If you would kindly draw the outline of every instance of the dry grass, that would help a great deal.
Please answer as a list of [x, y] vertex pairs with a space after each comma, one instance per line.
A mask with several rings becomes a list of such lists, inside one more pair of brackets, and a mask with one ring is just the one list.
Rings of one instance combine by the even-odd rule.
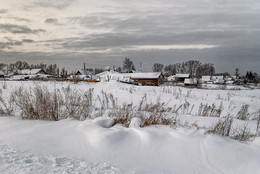
[[120, 124], [126, 126], [124, 127], [128, 127], [132, 118], [136, 116], [137, 116], [136, 112], [133, 111], [133, 105], [132, 103], [130, 104], [124, 104], [120, 107], [118, 109], [110, 110], [110, 112], [108, 114], [109, 117], [113, 117], [115, 120], [115, 124]]
[[217, 134], [222, 136], [226, 136], [239, 141], [244, 142], [250, 141], [254, 140], [254, 139], [256, 135], [251, 133], [250, 129], [248, 128], [248, 124], [246, 123], [243, 125], [237, 126], [236, 128], [232, 128], [233, 118], [232, 118], [229, 116], [228, 115], [225, 119], [221, 120], [221, 119], [208, 130], [207, 133], [212, 133]]
[[218, 108], [214, 105], [216, 104], [212, 104], [211, 106], [206, 104], [207, 105], [203, 105], [201, 102], [198, 112], [199, 117], [200, 116], [215, 117], [220, 117], [221, 114], [223, 109], [222, 105], [222, 101], [220, 105]]
[[249, 116], [248, 110], [249, 106], [250, 105], [244, 104], [246, 105], [243, 105], [238, 113], [236, 118], [242, 120], [247, 120]]
[[[159, 97], [155, 103], [148, 103], [147, 100], [147, 95], [144, 95], [141, 100], [137, 106], [133, 106], [133, 104], [124, 104], [120, 107], [119, 105], [115, 108], [114, 108], [109, 112], [109, 116], [114, 118], [116, 120], [116, 124], [121, 124], [127, 127], [128, 127], [132, 118], [135, 117], [140, 118], [142, 122], [142, 127], [146, 126], [159, 124], [164, 125], [169, 125], [173, 124], [175, 120], [171, 117], [169, 117], [165, 116], [173, 109], [165, 106], [165, 103], [161, 102]], [[101, 102], [105, 105], [106, 102]], [[112, 100], [113, 98], [108, 101]], [[105, 100], [100, 100], [103, 101]]]
[[212, 133], [217, 134], [223, 136], [229, 136], [231, 131], [231, 127], [233, 120], [234, 119], [229, 116], [226, 117], [226, 118], [222, 120], [223, 119], [221, 119], [208, 130], [208, 133]]
[[21, 111], [21, 118], [26, 119], [54, 120], [56, 121], [62, 119], [70, 117], [80, 120], [83, 120], [90, 116], [90, 106], [92, 106], [93, 90], [94, 89], [90, 89], [83, 94], [83, 95], [76, 90], [72, 90], [69, 88], [65, 88], [67, 89], [61, 91], [55, 88], [51, 93], [46, 86], [37, 86], [37, 84], [34, 88], [26, 89], [22, 87], [14, 90], [12, 94], [14, 97], [15, 104], [18, 106]]
[[14, 100], [17, 106], [20, 108], [21, 112], [21, 118], [26, 119], [32, 119], [51, 120], [59, 120], [59, 119], [61, 112], [61, 106], [63, 102], [63, 99], [60, 93], [60, 91], [56, 90], [53, 92], [49, 92], [49, 90], [45, 87], [35, 86], [35, 88], [25, 89], [21, 87], [13, 91], [12, 95], [14, 96]]
[[257, 134], [260, 135], [260, 109], [258, 109], [257, 123], [256, 130]]
[[0, 96], [0, 115], [12, 115], [14, 110], [14, 101], [12, 96], [10, 96], [9, 100], [7, 102], [2, 98], [4, 97]]
[[234, 139], [242, 142], [253, 141], [256, 135], [251, 133], [250, 128], [249, 130], [248, 125], [246, 122], [244, 125], [238, 126], [234, 129], [232, 129], [232, 131], [233, 135], [230, 137]]

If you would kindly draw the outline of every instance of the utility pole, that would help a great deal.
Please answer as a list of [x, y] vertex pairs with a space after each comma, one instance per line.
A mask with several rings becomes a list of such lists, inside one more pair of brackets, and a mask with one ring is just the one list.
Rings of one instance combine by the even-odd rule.
[[84, 61], [84, 74], [86, 74], [86, 70], [85, 63]]

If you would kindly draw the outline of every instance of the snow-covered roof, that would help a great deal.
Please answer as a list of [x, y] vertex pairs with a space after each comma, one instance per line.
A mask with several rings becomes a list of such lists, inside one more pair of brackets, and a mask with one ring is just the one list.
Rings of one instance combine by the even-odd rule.
[[161, 72], [142, 73], [119, 73], [115, 71], [111, 70], [110, 71], [106, 71], [98, 74], [96, 75], [103, 79], [105, 79], [109, 78], [111, 80], [123, 80], [127, 78], [128, 79], [132, 78], [136, 78], [153, 79], [158, 78], [161, 74]]
[[215, 80], [223, 80], [224, 78], [224, 76], [212, 76], [212, 79]]
[[82, 70], [77, 71], [82, 75], [93, 75], [94, 73], [90, 71], [85, 71], [81, 69]]
[[22, 69], [22, 70], [18, 72], [21, 74], [25, 74], [23, 75], [28, 74], [28, 75], [31, 74], [35, 74], [39, 73], [42, 69]]
[[161, 74], [161, 72], [152, 72], [150, 73], [131, 73], [128, 75], [132, 78], [134, 78], [147, 79], [145, 78], [150, 79], [154, 79], [159, 78], [159, 77]]
[[187, 78], [184, 80], [184, 84], [197, 84], [197, 79], [195, 78], [191, 79], [193, 78]]
[[166, 79], [169, 81], [174, 81], [175, 79], [175, 75], [171, 75], [173, 76], [170, 76]]
[[191, 76], [188, 74], [176, 74], [175, 77], [176, 77], [179, 78], [177, 77], [182, 78], [189, 78]]
[[5, 75], [5, 73], [4, 72], [0, 70], [0, 75]]
[[210, 81], [211, 80], [211, 76], [202, 76], [202, 80], [205, 81]]
[[29, 76], [20, 75], [15, 75], [11, 77], [10, 80], [24, 80], [26, 76], [27, 77]]
[[110, 71], [105, 71], [95, 75], [102, 77], [101, 78], [108, 76], [106, 75], [116, 74], [120, 74], [120, 73], [113, 70], [108, 70]]

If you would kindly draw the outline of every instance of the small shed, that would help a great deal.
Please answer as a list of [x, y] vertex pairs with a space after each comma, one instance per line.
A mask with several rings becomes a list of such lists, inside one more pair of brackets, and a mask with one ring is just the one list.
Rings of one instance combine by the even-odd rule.
[[198, 82], [196, 78], [186, 78], [184, 81], [185, 86], [196, 86]]
[[94, 80], [100, 79], [93, 73], [95, 72], [83, 70], [78, 70], [75, 74], [77, 78], [85, 80], [89, 79]]
[[135, 84], [150, 85], [157, 86], [164, 83], [164, 75], [160, 72], [153, 72], [149, 73], [133, 73], [129, 74], [130, 78], [131, 79], [132, 79]]
[[4, 72], [0, 70], [0, 78], [4, 78], [5, 77], [5, 73]]
[[212, 79], [213, 83], [218, 84], [224, 84], [225, 80], [224, 82], [224, 76], [212, 76]]
[[184, 83], [184, 82], [186, 78], [190, 78], [190, 75], [188, 74], [176, 74], [175, 77], [176, 82], [183, 83]]
[[203, 82], [201, 83], [206, 83], [211, 81], [211, 76], [202, 76], [201, 81]]

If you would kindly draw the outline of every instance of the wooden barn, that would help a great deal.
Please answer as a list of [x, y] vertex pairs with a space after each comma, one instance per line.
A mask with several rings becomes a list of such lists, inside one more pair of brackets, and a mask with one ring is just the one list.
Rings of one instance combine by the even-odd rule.
[[134, 84], [138, 84], [147, 85], [157, 86], [164, 83], [164, 75], [160, 72], [155, 72], [151, 73], [133, 73], [129, 74], [131, 80], [133, 80]]

